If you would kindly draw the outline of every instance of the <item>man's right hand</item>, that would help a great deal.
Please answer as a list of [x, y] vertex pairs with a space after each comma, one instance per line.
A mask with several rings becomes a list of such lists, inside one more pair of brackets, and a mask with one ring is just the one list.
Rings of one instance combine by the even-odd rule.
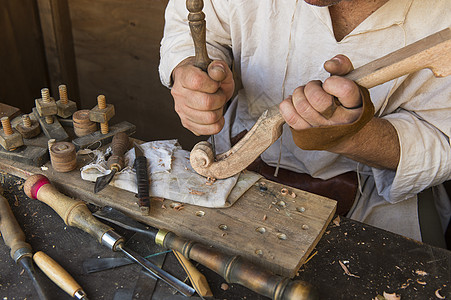
[[175, 104], [175, 110], [178, 114], [184, 127], [188, 129], [197, 135], [208, 135], [217, 134], [224, 126], [223, 108], [227, 101], [232, 97], [234, 90], [234, 82], [232, 73], [226, 62], [222, 61], [213, 61], [208, 68], [207, 73], [194, 66], [194, 57], [190, 57], [181, 62], [173, 71], [172, 75], [173, 81], [173, 86], [171, 91]]

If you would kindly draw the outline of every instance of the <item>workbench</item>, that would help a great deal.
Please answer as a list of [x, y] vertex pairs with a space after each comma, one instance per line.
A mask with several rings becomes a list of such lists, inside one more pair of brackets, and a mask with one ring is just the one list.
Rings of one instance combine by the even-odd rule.
[[[307, 261], [300, 269], [296, 278], [311, 283], [318, 289], [321, 299], [371, 299], [386, 292], [400, 294], [402, 299], [437, 299], [436, 292], [448, 298], [451, 294], [451, 251], [434, 247], [342, 217], [329, 224], [324, 234]], [[87, 258], [104, 257], [118, 257], [123, 254], [112, 252], [83, 231], [66, 226], [58, 215], [49, 207], [38, 201], [29, 199], [23, 192], [22, 187], [23, 179], [2, 173], [0, 179], [5, 190], [5, 194], [16, 217], [34, 251], [44, 251], [68, 271], [84, 289], [90, 299], [127, 299], [126, 295], [131, 295], [138, 285], [152, 284], [153, 279], [141, 272], [141, 267], [135, 264], [95, 273], [85, 274], [81, 265]], [[38, 299], [30, 279], [13, 261], [9, 255], [9, 249], [0, 242], [0, 299]], [[227, 284], [223, 278], [199, 264], [198, 269], [205, 275], [216, 299], [266, 299], [237, 284]], [[176, 299], [182, 296], [176, 295], [175, 290], [158, 281], [152, 295], [135, 295], [134, 299]], [[182, 280], [187, 277], [172, 253], [167, 253], [163, 268]], [[47, 279], [46, 286], [55, 299], [73, 299]], [[115, 227], [118, 232], [127, 238], [133, 238], [134, 233]], [[150, 242], [148, 248], [153, 251], [164, 251], [153, 246]], [[90, 205], [90, 210], [96, 210], [94, 206]], [[350, 272], [346, 274], [342, 265]], [[38, 274], [45, 276], [38, 269]]]

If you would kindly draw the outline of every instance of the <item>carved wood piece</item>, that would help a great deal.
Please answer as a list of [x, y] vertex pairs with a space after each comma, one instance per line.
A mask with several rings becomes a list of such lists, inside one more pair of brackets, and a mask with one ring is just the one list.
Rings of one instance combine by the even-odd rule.
[[[443, 77], [451, 74], [451, 28], [447, 28], [389, 54], [354, 70], [345, 77], [368, 89], [407, 74], [415, 72], [428, 67], [438, 77]], [[264, 112], [243, 139], [228, 151], [218, 155], [216, 161], [213, 158], [210, 143], [204, 141], [195, 145], [190, 156], [190, 161], [193, 168], [199, 175], [220, 179], [227, 178], [245, 169], [262, 153], [280, 137], [284, 122], [277, 105]]]

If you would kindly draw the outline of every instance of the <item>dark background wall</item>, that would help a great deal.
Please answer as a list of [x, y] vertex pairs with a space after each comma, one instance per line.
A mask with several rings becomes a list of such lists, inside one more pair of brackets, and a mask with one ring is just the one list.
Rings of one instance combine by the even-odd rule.
[[46, 87], [50, 88], [52, 97], [58, 98], [57, 90], [59, 84], [67, 84], [70, 99], [77, 102], [79, 109], [90, 109], [95, 106], [97, 94], [105, 94], [107, 102], [115, 105], [116, 114], [110, 123], [127, 121], [137, 125], [136, 137], [146, 141], [177, 138], [185, 149], [190, 149], [200, 139], [182, 127], [179, 119], [173, 108], [173, 101], [168, 89], [161, 85], [158, 73], [159, 49], [164, 23], [164, 10], [168, 0], [126, 0], [1, 0], [0, 8], [0, 101], [20, 108], [25, 113], [29, 113], [34, 105], [34, 99], [40, 97], [40, 89]]

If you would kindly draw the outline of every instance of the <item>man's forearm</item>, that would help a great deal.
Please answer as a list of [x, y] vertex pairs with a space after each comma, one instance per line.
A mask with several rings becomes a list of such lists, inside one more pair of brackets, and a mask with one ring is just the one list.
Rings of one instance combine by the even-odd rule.
[[376, 168], [396, 170], [400, 157], [400, 148], [399, 141], [396, 130], [389, 121], [374, 117], [371, 121], [366, 124], [360, 131], [347, 140], [328, 150], [331, 152], [341, 154], [354, 160]]

